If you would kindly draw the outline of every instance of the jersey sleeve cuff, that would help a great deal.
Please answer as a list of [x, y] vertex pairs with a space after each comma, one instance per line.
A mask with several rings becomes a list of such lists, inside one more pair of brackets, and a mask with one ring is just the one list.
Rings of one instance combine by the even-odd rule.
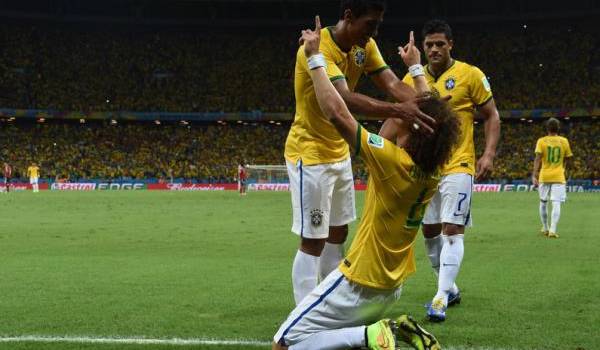
[[337, 75], [339, 76], [334, 76], [330, 78], [330, 81], [333, 82], [341, 79], [345, 79], [345, 76], [343, 75]]
[[391, 68], [387, 65], [385, 65], [371, 72], [368, 72], [367, 74], [368, 76], [372, 76], [382, 72], [383, 71]]

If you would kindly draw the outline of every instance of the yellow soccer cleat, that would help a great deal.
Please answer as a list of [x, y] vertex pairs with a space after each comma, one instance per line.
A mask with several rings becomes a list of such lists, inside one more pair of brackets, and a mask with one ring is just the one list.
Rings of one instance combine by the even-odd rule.
[[414, 349], [421, 350], [441, 350], [441, 345], [433, 335], [424, 329], [410, 316], [406, 315], [402, 315], [394, 321], [391, 321], [390, 326], [397, 340], [401, 340], [411, 345]]
[[540, 231], [541, 234], [547, 237], [548, 237], [549, 232], [548, 230], [544, 230], [543, 226]]
[[383, 319], [367, 327], [367, 343], [368, 349], [375, 350], [395, 350], [395, 338], [391, 328], [390, 327], [390, 319]]
[[559, 238], [559, 235], [556, 233], [552, 232], [548, 232], [547, 237], [550, 238]]

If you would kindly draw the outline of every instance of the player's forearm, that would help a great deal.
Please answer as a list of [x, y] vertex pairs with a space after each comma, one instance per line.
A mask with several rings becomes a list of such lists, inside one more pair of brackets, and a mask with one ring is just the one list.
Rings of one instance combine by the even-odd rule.
[[539, 154], [536, 154], [536, 158], [534, 160], [534, 166], [533, 170], [532, 175], [533, 178], [538, 179], [539, 177], [539, 173], [540, 169], [541, 161]]
[[415, 89], [410, 86], [399, 79], [396, 76], [391, 70], [387, 70], [381, 73], [377, 77], [372, 79], [375, 84], [380, 90], [385, 92], [388, 96], [392, 97], [395, 101], [402, 102], [407, 101], [414, 98], [416, 95]]
[[500, 118], [496, 109], [493, 113], [487, 117], [484, 125], [485, 131], [485, 146], [484, 155], [489, 156], [493, 158], [496, 154], [496, 151], [500, 136]]
[[338, 92], [331, 83], [324, 68], [310, 69], [310, 73], [318, 103], [322, 111], [325, 115], [332, 123], [336, 128], [340, 134], [353, 149], [356, 142], [356, 134], [357, 122], [350, 113], [344, 101]]
[[385, 119], [393, 117], [397, 117], [397, 111], [394, 107], [393, 103], [378, 100], [362, 94], [349, 91], [341, 95], [349, 110], [356, 114], [360, 114], [373, 119]]
[[417, 77], [413, 77], [414, 87], [414, 88], [418, 94], [422, 94], [431, 91], [429, 86], [426, 81], [425, 76], [415, 76]]

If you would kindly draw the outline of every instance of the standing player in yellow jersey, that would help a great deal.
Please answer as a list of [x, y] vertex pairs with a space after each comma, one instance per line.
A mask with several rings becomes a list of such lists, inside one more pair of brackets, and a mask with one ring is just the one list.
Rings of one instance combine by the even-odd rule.
[[36, 163], [34, 162], [28, 167], [27, 172], [27, 176], [29, 177], [33, 192], [35, 193], [39, 192], [39, 187], [38, 182], [39, 178], [40, 170]]
[[[353, 176], [348, 146], [319, 108], [302, 46], [297, 53], [295, 72], [295, 91], [296, 107], [295, 118], [288, 135], [285, 147], [285, 156], [290, 184], [293, 212], [292, 231], [302, 238], [293, 263], [292, 276], [295, 302], [299, 303], [315, 286], [337, 266], [343, 255], [343, 247], [348, 231], [348, 224], [356, 219]], [[383, 0], [341, 0], [341, 17], [336, 25], [321, 30], [322, 41], [320, 49], [327, 63], [327, 74], [351, 111], [380, 118], [399, 117], [420, 129], [431, 132], [432, 120], [418, 109], [415, 91], [398, 79], [385, 63], [373, 38], [377, 35], [378, 28], [383, 19], [385, 4]], [[402, 103], [384, 102], [353, 92], [361, 75], [367, 73], [379, 88]]]
[[[558, 238], [557, 229], [557, 225], [560, 217], [561, 207], [561, 203], [566, 200], [565, 171], [567, 159], [573, 156], [568, 140], [564, 137], [558, 135], [560, 124], [556, 118], [550, 118], [547, 122], [547, 129], [548, 135], [537, 140], [535, 151], [536, 156], [534, 162], [534, 167], [532, 175], [532, 180], [534, 185], [539, 185], [539, 189], [540, 205], [539, 210], [542, 223], [542, 231], [547, 237], [554, 238]], [[552, 201], [552, 210], [550, 227], [548, 227], [548, 221], [547, 204], [548, 200]]]
[[[438, 289], [427, 311], [428, 318], [434, 321], [444, 321], [447, 306], [460, 302], [460, 292], [455, 283], [464, 253], [464, 230], [466, 225], [471, 225], [471, 196], [473, 185], [473, 175], [478, 181], [491, 174], [500, 132], [500, 119], [486, 75], [476, 67], [454, 59], [450, 55], [453, 45], [453, 38], [451, 28], [445, 21], [431, 20], [425, 24], [423, 29], [424, 49], [428, 62], [426, 69], [426, 79], [432, 90], [443, 96], [452, 96], [449, 102], [461, 123], [461, 131], [460, 138], [451, 158], [442, 171], [442, 178], [438, 191], [427, 208], [423, 224], [423, 230], [428, 257], [438, 276]], [[485, 118], [485, 149], [481, 158], [476, 162], [473, 135], [474, 117], [477, 110]], [[408, 74], [403, 80], [408, 84], [412, 84], [412, 78]]]
[[[364, 159], [370, 174], [362, 218], [355, 238], [343, 262], [300, 302], [281, 326], [274, 337], [273, 349], [299, 350], [365, 348], [380, 350], [396, 350], [396, 340], [402, 340], [419, 350], [439, 350], [440, 346], [436, 339], [422, 328], [411, 318], [405, 315], [393, 320], [381, 319], [387, 310], [400, 296], [402, 284], [416, 270], [413, 247], [425, 207], [435, 193], [439, 179], [439, 168], [447, 161], [458, 138], [459, 128], [458, 120], [445, 101], [433, 97], [421, 103], [421, 108], [436, 120], [435, 133], [426, 136], [416, 133], [412, 125], [402, 121], [397, 132], [397, 145], [363, 129], [352, 116], [340, 95], [329, 80], [326, 68], [329, 64], [319, 51], [320, 25], [317, 17], [315, 31], [305, 30], [302, 34], [309, 72], [320, 108], [354, 153]], [[418, 49], [409, 43], [401, 54], [404, 60], [406, 52], [418, 58]], [[415, 78], [425, 84], [422, 74]]]

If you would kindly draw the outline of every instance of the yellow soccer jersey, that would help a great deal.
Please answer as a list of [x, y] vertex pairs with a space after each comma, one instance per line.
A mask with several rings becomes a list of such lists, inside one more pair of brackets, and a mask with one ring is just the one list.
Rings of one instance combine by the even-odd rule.
[[357, 151], [366, 163], [370, 175], [368, 182], [365, 204], [357, 233], [345, 258], [339, 267], [343, 274], [351, 281], [369, 287], [381, 289], [392, 289], [398, 287], [411, 274], [416, 270], [413, 248], [416, 236], [426, 207], [437, 188], [439, 177], [424, 177], [405, 150], [375, 134], [370, 133], [359, 126], [357, 137]]
[[[431, 89], [437, 91], [442, 97], [449, 95], [453, 96], [449, 102], [461, 123], [461, 133], [456, 147], [453, 151], [451, 158], [442, 171], [442, 175], [454, 173], [466, 173], [474, 175], [475, 171], [475, 150], [473, 138], [473, 129], [475, 108], [484, 104], [493, 97], [489, 83], [483, 72], [476, 67], [460, 61], [454, 60], [453, 65], [438, 77], [434, 77], [427, 65], [425, 69], [427, 82]], [[414, 86], [413, 78], [408, 73], [403, 80], [407, 84]]]
[[541, 154], [542, 164], [539, 180], [540, 183], [564, 183], [566, 182], [565, 178], [564, 159], [573, 156], [568, 140], [564, 137], [556, 135], [557, 136], [546, 136], [538, 139], [536, 144], [535, 153]]
[[[296, 105], [295, 118], [288, 135], [285, 147], [285, 158], [294, 164], [301, 159], [304, 165], [310, 165], [339, 162], [349, 157], [348, 146], [334, 127], [323, 114], [318, 104], [307, 64], [303, 45], [297, 51], [294, 81]], [[345, 52], [340, 49], [333, 39], [330, 26], [321, 30], [321, 37], [320, 50], [326, 59], [327, 65], [326, 71], [331, 81], [339, 79], [345, 79], [350, 90], [354, 90], [362, 73], [375, 74], [388, 68], [380, 53], [375, 41], [371, 39], [364, 48], [353, 46], [350, 52]]]
[[30, 178], [39, 178], [39, 167], [37, 166], [29, 166], [27, 170], [27, 173]]

